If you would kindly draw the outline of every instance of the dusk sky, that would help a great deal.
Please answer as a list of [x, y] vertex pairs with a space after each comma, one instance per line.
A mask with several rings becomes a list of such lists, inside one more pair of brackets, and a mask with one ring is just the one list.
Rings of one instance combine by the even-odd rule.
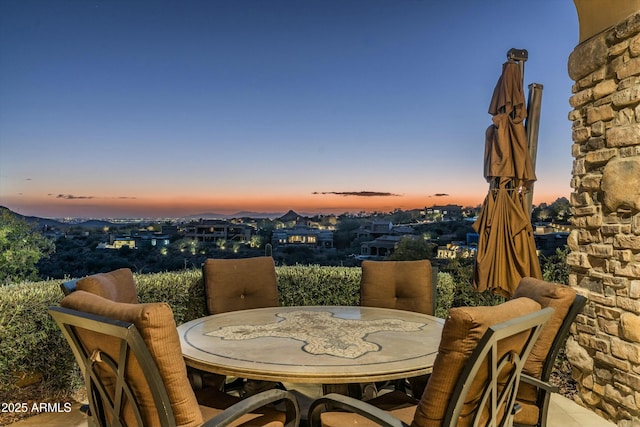
[[268, 0], [182, 1], [0, 0], [0, 204], [21, 214], [48, 217], [173, 217], [209, 212], [228, 214], [240, 211], [269, 212], [332, 213], [419, 208], [448, 203], [473, 206], [481, 204], [489, 188], [483, 176], [484, 134], [492, 119], [486, 110], [509, 48], [527, 49], [530, 57], [525, 66], [525, 87], [534, 82], [544, 85], [533, 204], [569, 197], [572, 164], [570, 111], [571, 81], [567, 73], [567, 59], [578, 42], [578, 18], [572, 0], [447, 0]]

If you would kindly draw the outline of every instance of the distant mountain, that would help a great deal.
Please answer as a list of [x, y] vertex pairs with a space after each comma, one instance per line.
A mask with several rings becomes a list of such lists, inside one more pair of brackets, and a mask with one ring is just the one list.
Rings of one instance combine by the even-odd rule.
[[49, 227], [59, 229], [66, 229], [72, 227], [100, 228], [107, 226], [111, 227], [117, 224], [103, 220], [88, 220], [80, 222], [70, 223], [58, 221], [53, 219], [30, 216], [25, 216], [12, 211], [6, 207], [0, 206], [0, 211], [5, 210], [26, 221], [32, 223], [37, 223], [39, 227]]
[[183, 218], [190, 219], [216, 219], [239, 218], [276, 218], [283, 214], [279, 212], [275, 213], [246, 211], [240, 211], [232, 214], [208, 213], [200, 213], [186, 216]]
[[227, 215], [218, 213], [197, 213], [199, 214], [194, 214], [185, 216], [182, 218], [189, 219], [218, 219], [227, 218]]
[[296, 221], [303, 216], [300, 215], [293, 210], [289, 210], [288, 212], [279, 218], [278, 219], [283, 222], [289, 222]]
[[259, 212], [245, 211], [241, 211], [229, 216], [231, 217], [240, 218], [276, 218], [283, 214], [280, 212]]

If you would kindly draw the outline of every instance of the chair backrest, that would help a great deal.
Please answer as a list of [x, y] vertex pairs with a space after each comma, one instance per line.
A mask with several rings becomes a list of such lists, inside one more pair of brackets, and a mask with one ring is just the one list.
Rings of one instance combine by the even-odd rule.
[[136, 286], [132, 271], [127, 268], [122, 268], [106, 273], [100, 273], [64, 282], [60, 286], [65, 296], [77, 290], [81, 290], [92, 293], [116, 302], [131, 303], [138, 303]]
[[186, 368], [181, 352], [179, 339], [171, 308], [165, 303], [135, 304], [117, 303], [87, 292], [77, 290], [64, 298], [61, 303], [62, 307], [50, 307], [49, 312], [58, 324], [71, 347], [83, 373], [92, 415], [100, 426], [184, 426], [195, 427], [202, 424], [203, 419], [197, 400], [188, 380]]
[[510, 425], [522, 368], [543, 326], [552, 314], [553, 309], [541, 309], [539, 304], [529, 298], [519, 298], [494, 307], [460, 307], [451, 309], [443, 329], [441, 343], [428, 384], [417, 408], [412, 426], [503, 426]]
[[436, 298], [437, 269], [432, 266], [429, 260], [404, 261], [374, 261], [364, 260], [361, 265], [362, 273], [360, 288], [360, 305], [366, 306], [390, 308], [423, 313], [431, 315], [435, 314]]
[[279, 306], [279, 299], [274, 260], [269, 256], [239, 259], [206, 259], [202, 267], [207, 309], [209, 314], [215, 314], [232, 311], [256, 308]]
[[544, 308], [551, 307], [555, 309], [551, 319], [547, 322], [526, 363], [523, 372], [536, 378], [546, 381], [551, 374], [555, 360], [569, 333], [571, 325], [586, 303], [586, 298], [580, 295], [573, 289], [565, 285], [548, 282], [527, 276], [521, 280], [514, 293], [513, 298], [525, 297], [535, 300]]
[[[514, 298], [524, 296], [535, 300], [543, 307], [552, 307], [556, 310], [547, 324], [546, 324], [523, 369], [524, 373], [547, 384], [554, 369], [556, 358], [563, 347], [575, 319], [585, 306], [587, 299], [568, 286], [549, 282], [533, 278], [522, 278], [514, 294]], [[517, 399], [522, 408], [521, 412], [516, 415], [515, 423], [519, 425], [545, 425], [547, 418], [551, 389], [547, 387], [539, 387], [528, 382], [522, 382], [518, 391]]]

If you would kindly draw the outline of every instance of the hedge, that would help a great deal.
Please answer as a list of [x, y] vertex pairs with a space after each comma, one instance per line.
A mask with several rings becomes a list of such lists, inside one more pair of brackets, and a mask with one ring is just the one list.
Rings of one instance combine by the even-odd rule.
[[[57, 326], [47, 312], [48, 306], [59, 305], [63, 295], [59, 287], [61, 281], [32, 282], [0, 287], [0, 400], [7, 401], [21, 384], [30, 378], [40, 382], [40, 388], [50, 395], [72, 395], [83, 386], [73, 354]], [[360, 267], [329, 267], [313, 265], [276, 266], [281, 306], [302, 305], [359, 305]], [[205, 301], [201, 270], [194, 269], [185, 271], [134, 275], [140, 302], [166, 301], [172, 307], [177, 325], [205, 315]], [[450, 275], [440, 272], [438, 280], [438, 308], [435, 314], [443, 318], [451, 305], [455, 289]]]

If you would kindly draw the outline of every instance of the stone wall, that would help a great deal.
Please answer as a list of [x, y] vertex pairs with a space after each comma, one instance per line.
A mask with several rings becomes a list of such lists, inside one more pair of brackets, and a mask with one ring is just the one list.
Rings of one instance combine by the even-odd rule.
[[578, 402], [621, 426], [640, 426], [640, 302], [640, 11], [612, 27], [578, 45], [569, 58], [569, 74], [575, 82], [570, 99], [574, 158], [571, 199], [573, 219], [573, 229], [568, 240], [570, 251], [567, 261], [571, 269], [570, 284], [589, 298], [588, 304], [577, 320], [567, 345], [567, 354], [574, 368], [574, 376], [578, 382]]

